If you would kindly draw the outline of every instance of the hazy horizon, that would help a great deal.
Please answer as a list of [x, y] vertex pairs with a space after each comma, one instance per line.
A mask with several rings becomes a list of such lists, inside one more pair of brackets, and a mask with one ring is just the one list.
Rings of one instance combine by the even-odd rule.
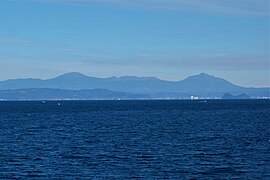
[[164, 80], [177, 81], [196, 74], [205, 73], [223, 78], [235, 84], [247, 87], [270, 87], [269, 36], [269, 0], [257, 1], [253, 0], [245, 1], [221, 0], [217, 1], [207, 0], [188, 0], [164, 1], [158, 0], [148, 1], [134, 0], [130, 1], [118, 0], [107, 0], [101, 1], [89, 0], [13, 0], [13, 1], [0, 1], [0, 80], [23, 78], [32, 78], [49, 79], [65, 73], [74, 72], [79, 72], [88, 76], [100, 77], [123, 76], [154, 77]]

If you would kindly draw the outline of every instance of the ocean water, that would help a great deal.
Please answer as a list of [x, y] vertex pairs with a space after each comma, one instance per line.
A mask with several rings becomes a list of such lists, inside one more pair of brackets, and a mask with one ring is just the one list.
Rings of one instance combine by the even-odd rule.
[[208, 100], [206, 101], [54, 101], [42, 103], [41, 101], [29, 102], [0, 102], [0, 179], [114, 179], [129, 179], [133, 178], [144, 179], [270, 179], [270, 100]]

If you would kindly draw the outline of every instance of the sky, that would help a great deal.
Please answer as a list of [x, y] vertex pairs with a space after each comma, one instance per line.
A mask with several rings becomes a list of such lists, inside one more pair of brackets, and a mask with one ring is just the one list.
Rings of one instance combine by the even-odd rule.
[[133, 75], [138, 76], [152, 76], [167, 80], [177, 81], [202, 72], [224, 78], [236, 84], [249, 87], [270, 87], [270, 35], [269, 12], [270, 0], [0, 0], [0, 80], [29, 77], [47, 79], [69, 72], [80, 72], [90, 76], [103, 77]]

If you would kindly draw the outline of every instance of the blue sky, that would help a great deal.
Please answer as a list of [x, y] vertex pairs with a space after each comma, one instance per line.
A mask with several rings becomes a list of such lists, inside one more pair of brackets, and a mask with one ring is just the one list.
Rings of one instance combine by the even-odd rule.
[[143, 0], [1, 0], [0, 7], [0, 80], [29, 77], [42, 78], [50, 78], [66, 72], [80, 72], [92, 76], [102, 77], [127, 75], [146, 76], [153, 76], [168, 80], [180, 80], [188, 76], [203, 72], [222, 77], [232, 82], [240, 85], [257, 87], [270, 86], [269, 57], [269, 0]]

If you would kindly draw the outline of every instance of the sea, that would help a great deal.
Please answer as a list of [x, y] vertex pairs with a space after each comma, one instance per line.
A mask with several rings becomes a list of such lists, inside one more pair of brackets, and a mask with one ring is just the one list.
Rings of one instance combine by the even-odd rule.
[[119, 101], [0, 101], [0, 179], [270, 179], [270, 100], [194, 100], [126, 101]]

